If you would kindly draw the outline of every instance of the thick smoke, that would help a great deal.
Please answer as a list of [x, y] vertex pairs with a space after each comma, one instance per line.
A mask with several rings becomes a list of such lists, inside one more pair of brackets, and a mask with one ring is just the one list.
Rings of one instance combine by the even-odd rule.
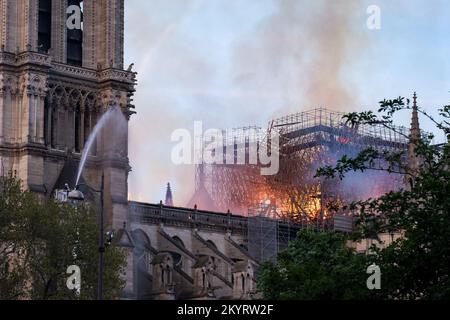
[[140, 0], [128, 0], [126, 10], [127, 14], [126, 45], [131, 54], [128, 56], [131, 62], [135, 62], [135, 69], [138, 73], [138, 84], [135, 100], [137, 115], [130, 120], [130, 157], [133, 170], [129, 180], [129, 196], [132, 200], [154, 202], [162, 201], [167, 182], [173, 182], [176, 204], [182, 204], [191, 196], [194, 177], [194, 167], [175, 167], [170, 160], [172, 144], [170, 138], [173, 131], [178, 128], [189, 128], [193, 121], [187, 109], [192, 103], [174, 93], [199, 82], [208, 82], [211, 71], [207, 63], [191, 49], [189, 41], [180, 37], [181, 26], [200, 1], [188, 1], [182, 0], [166, 1], [158, 0], [147, 3]]
[[[359, 104], [346, 79], [358, 57], [367, 46], [360, 35], [364, 33], [367, 6], [351, 0], [334, 1], [316, 0], [244, 1], [240, 2], [218, 1], [156, 0], [149, 3], [138, 0], [127, 0], [126, 47], [129, 62], [135, 62], [135, 70], [139, 72], [139, 83], [135, 99], [138, 113], [130, 122], [130, 156], [134, 172], [130, 176], [130, 194], [133, 199], [156, 202], [163, 198], [166, 183], [170, 181], [174, 188], [174, 199], [177, 205], [185, 205], [194, 191], [194, 167], [177, 167], [169, 160], [173, 144], [170, 140], [171, 133], [178, 128], [191, 129], [195, 120], [203, 120], [206, 127], [223, 128], [247, 125], [265, 126], [271, 117], [321, 106], [350, 110]], [[218, 47], [217, 39], [223, 33], [232, 34], [233, 39]], [[241, 19], [243, 25], [249, 20], [257, 21], [241, 29], [235, 19]], [[203, 16], [212, 13], [224, 20], [212, 20]], [[200, 20], [205, 24], [200, 31], [193, 26]], [[205, 39], [201, 40], [198, 31]]]
[[365, 30], [366, 7], [356, 0], [333, 1], [319, 0], [315, 1], [303, 0], [283, 0], [275, 1], [276, 7], [275, 13], [262, 22], [253, 32], [237, 43], [234, 58], [234, 67], [235, 85], [243, 91], [248, 91], [265, 93], [270, 92], [276, 94], [280, 109], [274, 110], [277, 114], [282, 113], [295, 112], [320, 106], [330, 108], [347, 110], [358, 105], [358, 95], [351, 91], [351, 86], [346, 75], [351, 75], [353, 65], [367, 48], [368, 44], [363, 37]]

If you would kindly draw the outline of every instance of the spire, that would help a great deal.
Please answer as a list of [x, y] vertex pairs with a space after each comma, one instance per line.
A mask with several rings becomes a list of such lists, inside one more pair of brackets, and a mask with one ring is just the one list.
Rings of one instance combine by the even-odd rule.
[[412, 118], [410, 135], [410, 139], [412, 140], [416, 140], [416, 141], [420, 139], [420, 130], [419, 117], [417, 101], [417, 95], [415, 91], [413, 98]]
[[[420, 158], [416, 153], [417, 144], [421, 137], [421, 133], [420, 128], [418, 107], [417, 100], [417, 95], [415, 91], [413, 98], [412, 117], [410, 132], [410, 136], [408, 148], [408, 166], [410, 173], [414, 176], [416, 175], [420, 168], [421, 163]], [[412, 183], [410, 176], [407, 180], [408, 183], [407, 186]]]
[[166, 206], [170, 206], [174, 207], [173, 198], [171, 187], [169, 182], [167, 185], [166, 197], [165, 200], [165, 204]]

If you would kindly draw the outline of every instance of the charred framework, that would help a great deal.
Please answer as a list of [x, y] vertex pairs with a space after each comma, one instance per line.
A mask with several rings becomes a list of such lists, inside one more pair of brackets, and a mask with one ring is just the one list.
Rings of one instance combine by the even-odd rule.
[[[267, 130], [254, 131], [247, 128], [235, 130], [233, 141], [224, 141], [225, 149], [232, 148], [236, 155], [240, 150], [245, 152], [248, 159], [249, 145], [256, 144], [258, 148], [269, 142], [270, 132], [277, 131], [280, 136], [280, 171], [274, 176], [261, 176], [261, 165], [202, 164], [197, 166], [196, 179], [197, 195], [193, 198], [210, 199], [209, 203], [196, 203], [200, 208], [224, 211], [228, 210], [246, 215], [253, 212], [264, 212], [267, 217], [290, 221], [296, 224], [316, 224], [324, 227], [332, 220], [331, 214], [326, 208], [329, 203], [341, 203], [380, 195], [384, 192], [402, 187], [402, 175], [377, 172], [361, 175], [355, 173], [344, 179], [325, 180], [314, 177], [318, 168], [327, 165], [332, 165], [344, 155], [355, 156], [361, 151], [370, 147], [379, 151], [406, 152], [408, 148], [408, 136], [407, 129], [402, 127], [389, 128], [383, 124], [352, 126], [346, 124], [342, 113], [320, 108], [314, 110], [295, 114], [271, 121]], [[235, 132], [240, 132], [241, 136], [236, 138]], [[199, 193], [208, 193], [200, 198]], [[377, 166], [383, 166], [381, 162]]]

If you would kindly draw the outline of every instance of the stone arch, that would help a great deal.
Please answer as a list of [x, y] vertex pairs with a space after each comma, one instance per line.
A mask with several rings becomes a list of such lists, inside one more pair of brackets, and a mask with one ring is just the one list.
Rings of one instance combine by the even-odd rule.
[[80, 154], [84, 146], [84, 142], [83, 119], [82, 117], [83, 101], [82, 91], [76, 88], [71, 88], [68, 94], [69, 98], [69, 115], [70, 123], [68, 124], [72, 131], [73, 136], [71, 144], [74, 146], [74, 151]]
[[83, 96], [83, 101], [86, 109], [89, 109], [89, 111], [94, 108], [97, 100], [97, 96], [95, 92], [89, 91], [87, 91]]
[[68, 92], [66, 93], [70, 96], [69, 97], [75, 101], [81, 100], [83, 96], [81, 90], [77, 88], [70, 88]]
[[87, 91], [83, 98], [83, 103], [84, 111], [83, 115], [84, 119], [83, 123], [84, 125], [84, 143], [86, 143], [97, 121], [97, 113], [96, 107], [98, 103], [98, 98], [96, 93], [91, 91]]
[[177, 236], [173, 236], [172, 238], [174, 242], [175, 242], [180, 246], [183, 248], [187, 248], [186, 247], [183, 241], [182, 240], [182, 239]]
[[212, 247], [216, 250], [218, 250], [218, 248], [216, 244], [211, 240], [207, 240], [206, 242]]
[[64, 86], [60, 85], [54, 85], [51, 90], [50, 93], [52, 100], [52, 101], [64, 99], [67, 94], [66, 89]]
[[34, 76], [31, 80], [31, 84], [33, 91], [37, 93], [39, 90], [40, 89], [42, 80], [41, 79], [39, 76]]
[[138, 299], [145, 299], [149, 294], [151, 290], [152, 286], [153, 260], [153, 256], [151, 252], [151, 243], [149, 238], [145, 232], [141, 229], [135, 229], [131, 234], [135, 245], [133, 255], [134, 253], [133, 263], [134, 261], [134, 266], [135, 282], [136, 292]]
[[36, 95], [43, 95], [45, 90], [45, 84], [41, 83], [44, 81], [38, 76], [36, 75], [32, 77], [30, 83], [32, 92]]
[[135, 243], [135, 247], [139, 249], [140, 250], [150, 250], [151, 246], [151, 242], [150, 239], [146, 233], [141, 229], [134, 229], [136, 230], [132, 231], [132, 236]]
[[49, 88], [48, 88], [44, 102], [45, 117], [44, 118], [44, 132], [46, 143], [49, 146], [54, 149], [58, 148], [60, 146], [64, 146], [64, 142], [60, 140], [62, 136], [61, 131], [65, 126], [61, 124], [62, 120], [60, 116], [63, 111], [61, 107], [67, 99], [66, 97], [67, 93], [65, 87], [61, 85], [57, 84], [49, 84]]

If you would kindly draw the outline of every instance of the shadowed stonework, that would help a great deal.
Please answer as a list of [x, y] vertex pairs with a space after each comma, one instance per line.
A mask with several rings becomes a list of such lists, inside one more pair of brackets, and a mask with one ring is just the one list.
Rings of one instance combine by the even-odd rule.
[[[68, 174], [63, 172], [69, 158], [77, 167], [87, 139], [102, 115], [114, 106], [118, 106], [128, 121], [134, 107], [131, 101], [135, 83], [135, 73], [123, 69], [124, 0], [93, 1], [70, 1], [71, 5], [83, 5], [83, 30], [67, 30], [67, 0], [25, 0], [21, 1], [1, 0], [0, 5], [0, 121], [0, 160], [3, 171], [16, 171], [26, 188], [51, 198], [59, 178]], [[119, 138], [113, 135], [116, 128], [114, 124], [103, 128], [99, 134], [87, 160], [83, 178], [90, 187], [99, 189], [102, 172], [105, 176], [105, 208], [107, 224], [119, 229], [126, 219], [128, 186], [127, 181], [130, 168], [128, 158], [128, 131], [127, 124]], [[74, 183], [71, 179], [62, 183]]]

